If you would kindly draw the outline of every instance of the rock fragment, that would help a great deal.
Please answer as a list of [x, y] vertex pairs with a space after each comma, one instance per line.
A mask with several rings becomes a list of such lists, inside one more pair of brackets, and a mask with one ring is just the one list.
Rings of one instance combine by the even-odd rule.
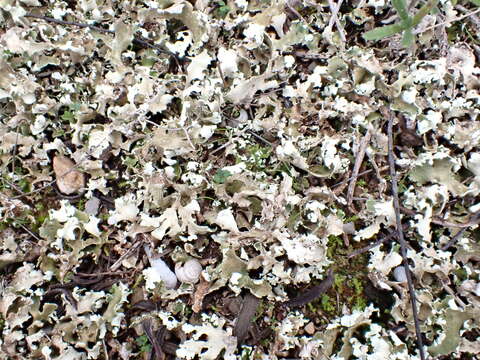
[[61, 193], [68, 195], [78, 193], [81, 189], [85, 187], [85, 177], [83, 173], [79, 171], [75, 168], [75, 163], [67, 157], [62, 155], [57, 155], [53, 160], [53, 167], [56, 179], [56, 183]]

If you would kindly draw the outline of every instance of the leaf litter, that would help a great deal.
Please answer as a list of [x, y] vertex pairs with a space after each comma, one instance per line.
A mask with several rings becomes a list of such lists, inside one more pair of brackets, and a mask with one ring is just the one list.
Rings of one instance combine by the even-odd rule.
[[[398, 15], [384, 2], [317, 3], [309, 1], [226, 1], [50, 2], [8, 0], [1, 3], [0, 114], [1, 156], [0, 233], [0, 352], [4, 358], [49, 359], [167, 358], [194, 359], [322, 359], [371, 358], [406, 359], [423, 358], [423, 352], [434, 359], [478, 357], [480, 286], [478, 231], [480, 162], [478, 35], [474, 15], [464, 18], [470, 38], [455, 28], [456, 15], [479, 5], [429, 2], [412, 10], [401, 1], [393, 2]], [[388, 156], [393, 157], [400, 206], [395, 205]], [[393, 117], [393, 148], [389, 149], [386, 113]], [[399, 230], [404, 230], [406, 267], [396, 238]], [[410, 305], [414, 289], [417, 311]]]

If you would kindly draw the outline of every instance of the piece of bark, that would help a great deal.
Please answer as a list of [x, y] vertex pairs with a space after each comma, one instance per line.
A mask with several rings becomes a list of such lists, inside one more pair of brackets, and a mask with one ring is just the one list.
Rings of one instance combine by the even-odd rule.
[[75, 163], [67, 157], [62, 155], [54, 156], [53, 163], [53, 168], [56, 178], [56, 183], [58, 188], [61, 193], [68, 195], [76, 193], [80, 190], [85, 187], [85, 177], [83, 173], [75, 169]]
[[201, 276], [200, 277], [200, 281], [198, 285], [196, 287], [195, 291], [193, 295], [193, 304], [192, 309], [195, 313], [199, 313], [202, 309], [202, 305], [204, 297], [206, 296], [210, 287], [210, 283], [207, 281]]
[[332, 287], [334, 279], [333, 270], [329, 270], [329, 272], [327, 276], [320, 284], [313, 287], [296, 297], [286, 302], [285, 305], [292, 307], [299, 307], [304, 305], [315, 300], [330, 289]]
[[233, 331], [233, 335], [237, 337], [237, 346], [241, 345], [245, 339], [248, 333], [252, 320], [256, 313], [260, 300], [252, 294], [248, 293], [244, 298], [242, 306], [240, 311]]

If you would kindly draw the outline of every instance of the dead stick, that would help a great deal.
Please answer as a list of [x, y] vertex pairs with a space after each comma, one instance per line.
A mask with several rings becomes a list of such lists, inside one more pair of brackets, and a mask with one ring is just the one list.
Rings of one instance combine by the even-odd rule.
[[329, 28], [333, 28], [333, 24], [335, 23], [340, 37], [343, 42], [346, 42], [346, 39], [343, 26], [338, 18], [338, 13], [342, 4], [343, 0], [339, 0], [338, 3], [334, 3], [333, 0], [328, 0], [328, 2], [331, 12], [331, 17], [329, 23]]
[[[468, 222], [464, 223], [453, 223], [449, 221], [441, 219], [442, 218], [437, 217], [433, 217], [431, 220], [432, 223], [438, 225], [446, 227], [457, 228], [467, 228], [478, 224], [480, 219], [480, 215], [478, 218], [474, 215]], [[404, 207], [400, 207], [401, 211], [407, 214], [408, 215], [414, 215], [421, 214], [413, 210]]]
[[[466, 229], [466, 227], [464, 227], [445, 245], [441, 248], [442, 251], [446, 251], [458, 241], [465, 231]], [[480, 218], [480, 212], [475, 213], [467, 223], [477, 223]]]
[[396, 177], [395, 162], [393, 151], [393, 115], [388, 111], [388, 158], [390, 169], [390, 173], [392, 185], [392, 189], [393, 201], [396, 219], [396, 226], [401, 249], [401, 253], [403, 260], [403, 264], [406, 274], [412, 309], [418, 347], [421, 360], [426, 360], [423, 345], [422, 334], [420, 328], [418, 316], [416, 297], [411, 274], [408, 262], [407, 253], [407, 247], [403, 232], [403, 228], [401, 222], [399, 199], [398, 192], [398, 186]]
[[348, 255], [349, 259], [366, 252], [388, 241], [393, 238], [396, 234], [397, 233], [393, 232], [388, 235], [367, 246], [366, 246], [355, 251]]
[[364, 156], [371, 137], [370, 131], [368, 131], [362, 139], [361, 139], [356, 157], [355, 162], [347, 192], [347, 206], [351, 205], [353, 200], [353, 196], [358, 176], [360, 168], [363, 162]]
[[[382, 244], [387, 242], [392, 239], [396, 235], [396, 231], [392, 231], [392, 232], [378, 240], [371, 244], [361, 248], [349, 254], [347, 258], [349, 259], [366, 252]], [[403, 228], [406, 229], [408, 225], [403, 225]]]

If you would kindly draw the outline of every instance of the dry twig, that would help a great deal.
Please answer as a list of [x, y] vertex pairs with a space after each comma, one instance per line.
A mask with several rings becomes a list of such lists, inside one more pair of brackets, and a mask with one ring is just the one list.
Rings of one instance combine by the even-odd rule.
[[300, 19], [301, 19], [307, 28], [313, 33], [315, 33], [315, 31], [304, 18], [291, 4], [291, 1], [286, 0], [286, 5], [291, 12]]
[[401, 253], [403, 260], [403, 265], [405, 270], [412, 309], [418, 348], [421, 360], [425, 360], [425, 356], [421, 331], [418, 317], [417, 302], [411, 274], [407, 256], [407, 245], [404, 236], [401, 220], [400, 208], [398, 192], [398, 186], [396, 177], [395, 162], [393, 151], [393, 116], [390, 111], [386, 110], [384, 111], [388, 117], [388, 160], [390, 167], [390, 173], [392, 185], [393, 204], [395, 212], [397, 233], [401, 248]]
[[143, 240], [137, 240], [125, 253], [121, 255], [115, 263], [110, 266], [110, 271], [114, 272], [120, 268], [121, 264], [125, 258], [129, 257], [132, 253], [138, 249], [143, 243]]
[[[446, 245], [444, 245], [441, 249], [442, 251], [446, 251], [458, 241], [466, 230], [467, 226], [463, 227]], [[480, 212], [475, 213], [466, 224], [472, 224], [470, 225], [478, 224], [478, 223], [480, 219]]]
[[345, 32], [343, 26], [338, 18], [338, 13], [343, 1], [344, 0], [339, 0], [337, 4], [334, 3], [333, 0], [328, 0], [328, 2], [331, 12], [331, 17], [329, 23], [329, 28], [332, 29], [334, 22], [336, 26], [340, 37], [343, 42], [346, 42]]
[[[480, 217], [476, 217], [474, 214], [470, 220], [465, 223], [453, 223], [449, 221], [441, 219], [442, 218], [437, 217], [433, 217], [431, 220], [432, 223], [438, 225], [446, 227], [454, 228], [458, 228], [465, 229], [474, 225], [478, 224], [480, 220]], [[402, 212], [412, 216], [419, 214], [419, 213], [415, 211], [401, 206], [400, 208]]]
[[347, 206], [351, 205], [353, 200], [353, 196], [360, 168], [362, 164], [365, 155], [366, 149], [370, 141], [371, 135], [370, 131], [368, 130], [363, 138], [361, 139], [356, 157], [355, 162], [347, 192]]
[[[353, 177], [351, 176], [346, 179], [339, 182], [333, 185], [332, 188], [338, 187], [339, 186], [347, 182], [351, 181]], [[359, 177], [372, 172], [373, 171], [374, 171], [373, 169], [369, 169], [367, 170], [366, 170], [357, 174], [357, 177]], [[380, 174], [380, 172], [388, 169], [388, 166], [386, 166], [379, 169], [377, 170], [379, 171], [378, 174]]]
[[424, 29], [423, 28], [423, 32], [428, 31], [440, 26], [449, 25], [454, 22], [456, 22], [475, 15], [475, 14], [480, 13], [480, 9], [477, 9], [473, 11], [458, 17], [439, 23], [428, 27]]
[[392, 239], [396, 234], [395, 232], [391, 232], [390, 234], [384, 237], [369, 245], [359, 249], [355, 251], [348, 255], [349, 259], [366, 252], [373, 248], [382, 244]]
[[459, 4], [458, 4], [454, 7], [460, 10], [463, 13], [467, 15], [469, 15], [469, 19], [477, 28], [477, 30], [480, 30], [480, 19], [476, 14], [472, 14], [470, 10]]

